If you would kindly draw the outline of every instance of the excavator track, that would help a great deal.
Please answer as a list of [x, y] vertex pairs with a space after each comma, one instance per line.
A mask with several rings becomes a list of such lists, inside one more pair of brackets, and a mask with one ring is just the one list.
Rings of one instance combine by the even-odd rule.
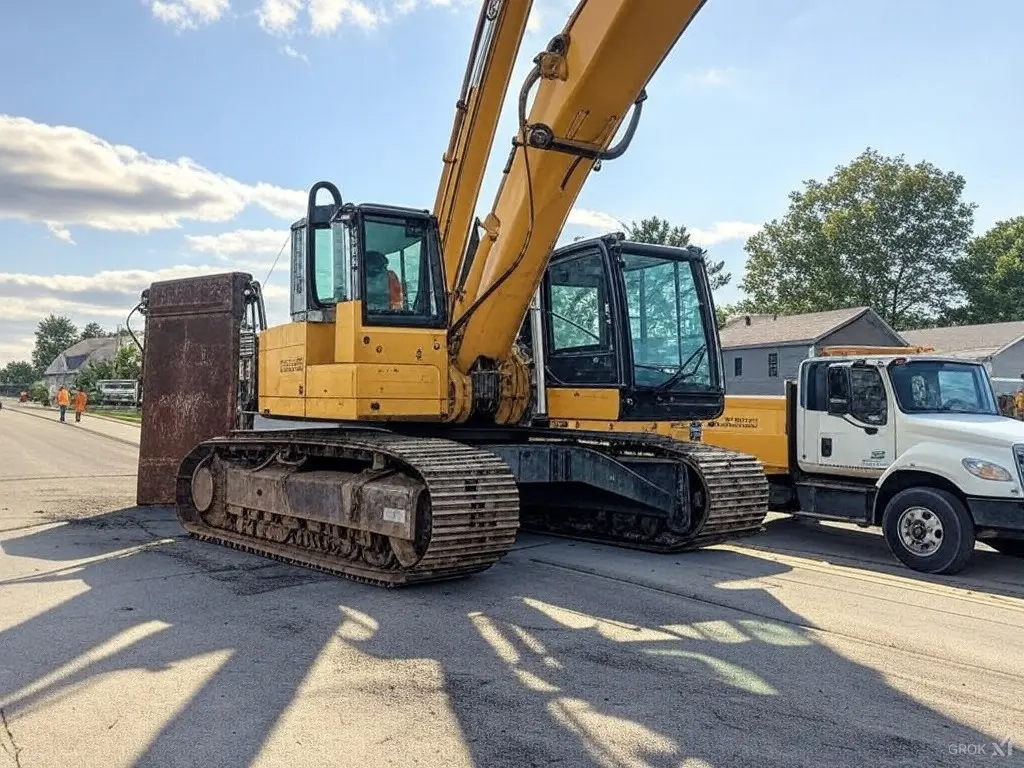
[[570, 430], [551, 430], [534, 433], [546, 442], [553, 441], [586, 445], [615, 457], [647, 456], [678, 461], [691, 468], [700, 481], [697, 488], [691, 489], [690, 507], [696, 510], [685, 531], [671, 530], [665, 518], [642, 513], [615, 512], [579, 515], [553, 514], [540, 510], [523, 510], [520, 521], [523, 530], [662, 553], [675, 553], [693, 550], [760, 533], [768, 510], [769, 484], [761, 462], [752, 456], [697, 442], [685, 442], [658, 435], [635, 433], [605, 433]]
[[[237, 432], [200, 443], [181, 462], [176, 480], [176, 514], [181, 525], [196, 538], [378, 586], [391, 587], [463, 577], [486, 570], [511, 549], [519, 527], [519, 497], [515, 479], [502, 459], [483, 449], [445, 439], [408, 437], [381, 430], [269, 430]], [[247, 491], [235, 483], [233, 503], [226, 502], [231, 472], [257, 490], [250, 497], [265, 507], [270, 504], [257, 481], [271, 475], [271, 492], [286, 488], [288, 482], [277, 480], [292, 467], [316, 461], [321, 476], [333, 477], [346, 470], [353, 499], [359, 488], [384, 475], [400, 475], [402, 481], [422, 483], [427, 503], [416, 513], [414, 542], [400, 541], [365, 528], [366, 510], [355, 509], [352, 525], [286, 514], [292, 508], [252, 509], [237, 502]], [[341, 487], [328, 480], [324, 483], [332, 492]]]

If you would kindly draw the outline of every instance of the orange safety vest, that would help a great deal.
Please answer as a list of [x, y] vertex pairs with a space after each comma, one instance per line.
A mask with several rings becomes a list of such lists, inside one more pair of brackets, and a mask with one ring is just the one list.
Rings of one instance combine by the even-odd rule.
[[68, 406], [70, 400], [69, 392], [65, 389], [60, 389], [57, 394], [57, 401], [58, 405]]
[[76, 412], [82, 412], [85, 410], [87, 401], [87, 396], [84, 390], [80, 390], [76, 393], [75, 402], [75, 408]]
[[389, 298], [391, 309], [403, 309], [404, 299], [402, 287], [400, 280], [394, 271], [388, 269], [389, 294]]

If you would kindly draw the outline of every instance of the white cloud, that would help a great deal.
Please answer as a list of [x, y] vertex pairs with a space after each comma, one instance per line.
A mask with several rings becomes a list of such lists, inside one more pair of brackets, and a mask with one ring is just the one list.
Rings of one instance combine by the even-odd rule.
[[387, 19], [380, 11], [372, 10], [360, 0], [309, 0], [309, 12], [311, 23], [311, 30], [313, 34], [328, 34], [336, 30], [342, 23], [346, 22], [366, 30], [372, 30]]
[[150, 7], [155, 18], [179, 29], [195, 29], [202, 25], [210, 24], [220, 20], [230, 7], [229, 0], [152, 0]]
[[[304, 11], [308, 17], [308, 31], [314, 35], [327, 35], [344, 26], [353, 26], [370, 32], [400, 17], [422, 8], [441, 8], [456, 12], [463, 8], [479, 8], [480, 0], [260, 0], [259, 5], [253, 14], [259, 26], [267, 33], [275, 36], [290, 37], [300, 31], [300, 20]], [[194, 29], [221, 19], [229, 7], [229, 0], [146, 0], [156, 18], [181, 30]], [[530, 31], [535, 32], [539, 27], [539, 16], [531, 12]], [[281, 52], [303, 60], [305, 55], [292, 48]], [[540, 4], [551, 0], [535, 0], [534, 7]]]
[[[10, 360], [29, 359], [34, 342], [33, 333], [38, 321], [50, 313], [68, 315], [79, 328], [90, 322], [98, 322], [107, 329], [122, 323], [139, 300], [142, 291], [155, 281], [173, 279], [238, 270], [252, 273], [261, 283], [272, 262], [234, 260], [228, 264], [210, 265], [179, 265], [150, 270], [137, 269], [105, 270], [91, 274], [42, 275], [23, 273], [0, 273], [0, 367]], [[286, 278], [271, 284], [262, 287], [267, 306], [268, 322], [279, 323], [287, 319], [288, 291]], [[132, 319], [132, 327], [138, 331], [144, 320], [136, 314]], [[284, 271], [276, 277], [287, 278]]]
[[707, 87], [724, 87], [735, 83], [737, 76], [737, 70], [733, 67], [726, 67], [724, 68], [710, 68], [697, 72], [690, 73], [685, 76], [686, 80], [692, 84]]
[[618, 230], [623, 228], [622, 223], [610, 214], [602, 212], [576, 208], [573, 208], [570, 212], [567, 221], [568, 224], [590, 228], [608, 230]]
[[538, 2], [534, 2], [529, 13], [526, 26], [526, 30], [531, 33], [539, 32], [542, 28], [544, 15]]
[[304, 0], [263, 0], [256, 14], [260, 26], [269, 33], [286, 35], [291, 33], [303, 5]]
[[693, 243], [698, 245], [709, 246], [723, 242], [735, 240], [745, 240], [759, 231], [763, 225], [737, 221], [720, 221], [714, 223], [710, 229], [688, 228]]
[[[746, 239], [760, 231], [762, 225], [739, 221], [719, 221], [713, 223], [711, 227], [706, 229], [702, 228], [687, 227], [694, 245], [709, 246], [728, 241]], [[625, 230], [625, 225], [613, 215], [604, 212], [575, 208], [569, 214], [567, 224], [606, 231]]]
[[285, 55], [292, 58], [298, 59], [308, 64], [309, 60], [308, 56], [298, 51], [290, 45], [286, 45], [281, 48], [281, 52]]
[[[43, 275], [24, 273], [0, 273], [0, 297], [4, 297], [0, 309], [0, 319], [17, 319], [8, 314], [9, 307], [19, 300], [29, 300], [36, 301], [54, 299], [79, 303], [91, 307], [113, 307], [114, 311], [127, 313], [138, 299], [143, 289], [148, 288], [152, 282], [229, 271], [237, 264], [227, 266], [221, 265], [178, 265], [152, 270], [138, 269], [104, 270], [91, 274], [69, 274]], [[38, 308], [31, 317], [41, 317]], [[269, 268], [270, 261], [259, 265]]]
[[214, 235], [205, 235], [199, 236], [187, 235], [186, 238], [192, 250], [198, 253], [209, 253], [224, 257], [246, 254], [279, 254], [287, 244], [291, 233], [287, 230], [276, 230], [272, 229], [254, 230], [243, 229]]
[[76, 244], [71, 235], [70, 231], [58, 223], [52, 222], [45, 222], [47, 227], [54, 238], [68, 243], [73, 245]]
[[45, 223], [56, 236], [70, 242], [69, 225], [84, 225], [101, 230], [145, 233], [153, 230], [179, 228], [184, 220], [219, 222], [230, 220], [249, 205], [256, 205], [281, 218], [300, 218], [305, 206], [305, 193], [261, 182], [251, 185], [209, 170], [185, 156], [173, 161], [154, 158], [129, 146], [113, 144], [79, 128], [38, 123], [26, 118], [0, 114], [0, 217]]
[[[0, 366], [3, 366], [12, 361], [31, 361], [31, 354], [34, 344], [34, 336], [29, 333], [26, 335], [17, 335], [21, 332], [15, 332], [5, 339], [0, 339]], [[29, 332], [26, 328], [24, 332]]]

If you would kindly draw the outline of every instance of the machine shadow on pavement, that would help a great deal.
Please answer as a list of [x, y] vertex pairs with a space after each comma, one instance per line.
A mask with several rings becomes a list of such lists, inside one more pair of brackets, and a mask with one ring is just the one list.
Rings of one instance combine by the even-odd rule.
[[[990, 744], [994, 737], [948, 718], [892, 688], [880, 674], [850, 660], [815, 639], [803, 620], [765, 590], [742, 583], [790, 570], [784, 565], [728, 551], [707, 551], [677, 558], [652, 557], [646, 586], [630, 576], [601, 576], [556, 562], [558, 543], [526, 542], [484, 574], [458, 581], [386, 591], [189, 539], [168, 510], [129, 509], [7, 538], [0, 543], [6, 558], [32, 558], [35, 572], [1, 581], [0, 586], [45, 584], [53, 599], [0, 634], [0, 703], [26, 765], [34, 765], [31, 744], [42, 728], [69, 744], [60, 764], [161, 766], [339, 765], [610, 766], [933, 766], [977, 764], [978, 758], [951, 755], [949, 744]], [[91, 686], [115, 691], [107, 705], [80, 704]], [[119, 763], [113, 745], [125, 737], [139, 740]], [[701, 581], [700, 595], [680, 596], [672, 580], [683, 590]]]
[[831, 563], [865, 569], [931, 584], [938, 584], [1008, 597], [1024, 599], [1024, 559], [1001, 554], [986, 547], [976, 547], [969, 563], [961, 573], [949, 575], [936, 575], [919, 572], [904, 566], [890, 553], [879, 528], [862, 529], [849, 524], [830, 524], [811, 519], [786, 516], [768, 520], [764, 533], [743, 540], [741, 545], [752, 549], [786, 555], [827, 560]]

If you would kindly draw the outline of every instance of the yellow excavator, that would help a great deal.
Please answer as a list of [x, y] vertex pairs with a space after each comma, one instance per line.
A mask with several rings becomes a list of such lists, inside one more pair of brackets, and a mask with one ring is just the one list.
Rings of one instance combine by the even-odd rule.
[[[173, 500], [181, 525], [197, 537], [374, 584], [392, 586], [463, 576], [486, 569], [510, 550], [520, 527], [663, 552], [685, 551], [757, 532], [767, 512], [768, 479], [754, 456], [656, 434], [658, 423], [705, 422], [723, 413], [724, 385], [714, 308], [701, 251], [635, 243], [613, 234], [553, 248], [589, 172], [624, 153], [637, 129], [648, 82], [701, 7], [704, 0], [581, 0], [563, 29], [536, 57], [518, 96], [518, 129], [491, 212], [480, 222], [473, 213], [530, 9], [531, 0], [489, 0], [481, 10], [433, 211], [345, 201], [336, 185], [318, 181], [309, 191], [306, 216], [291, 228], [290, 323], [266, 328], [261, 287], [247, 274], [235, 273], [153, 283], [139, 304], [146, 318], [139, 504]], [[626, 425], [623, 429], [566, 429], [567, 418]], [[632, 106], [621, 140], [611, 145]]]

